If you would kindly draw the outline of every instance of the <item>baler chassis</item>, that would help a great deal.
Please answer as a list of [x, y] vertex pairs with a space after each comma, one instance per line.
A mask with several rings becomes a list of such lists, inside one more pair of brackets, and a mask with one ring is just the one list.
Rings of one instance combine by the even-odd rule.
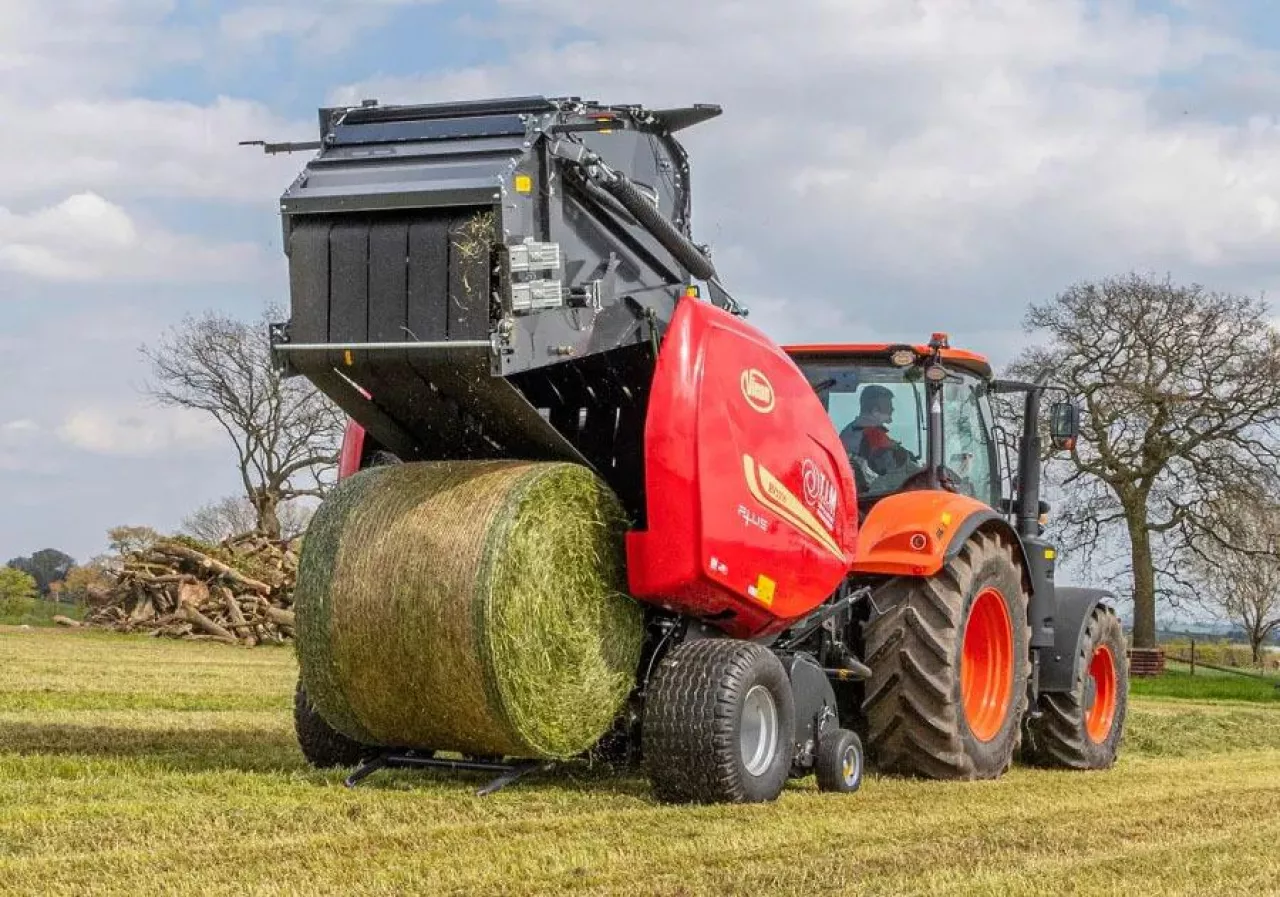
[[435, 769], [459, 772], [490, 772], [499, 774], [476, 792], [478, 797], [494, 793], [532, 773], [551, 769], [555, 765], [550, 761], [526, 760], [507, 762], [471, 759], [454, 760], [423, 756], [410, 751], [388, 751], [365, 761], [350, 774], [343, 783], [348, 788], [353, 788], [373, 774], [384, 769]]
[[[767, 649], [783, 665], [795, 709], [793, 747], [789, 754], [788, 778], [814, 773], [819, 764], [819, 743], [841, 731], [836, 698], [830, 683], [864, 681], [871, 671], [848, 651], [839, 635], [848, 629], [853, 611], [864, 600], [871, 600], [870, 588], [846, 589], [773, 642]], [[650, 647], [642, 661], [638, 683], [619, 726], [606, 735], [589, 756], [609, 741], [607, 764], [634, 768], [638, 761], [645, 699], [655, 671], [664, 657], [677, 648], [697, 642], [720, 641], [724, 646], [749, 643], [724, 638], [715, 630], [688, 619], [666, 618], [652, 622]], [[426, 771], [494, 773], [496, 777], [477, 790], [477, 797], [493, 794], [533, 773], [548, 772], [560, 765], [556, 761], [496, 758], [445, 759], [404, 749], [390, 749], [367, 758], [344, 780], [349, 789], [383, 769], [414, 769]], [[861, 751], [859, 743], [857, 777], [861, 776]], [[858, 787], [855, 779], [847, 791]]]

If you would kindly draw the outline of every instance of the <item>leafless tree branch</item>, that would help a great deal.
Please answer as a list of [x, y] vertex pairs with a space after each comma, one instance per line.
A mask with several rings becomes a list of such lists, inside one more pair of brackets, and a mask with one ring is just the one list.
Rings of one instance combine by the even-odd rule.
[[280, 504], [301, 496], [322, 495], [337, 464], [344, 419], [340, 411], [303, 378], [283, 378], [271, 361], [266, 324], [279, 315], [269, 307], [253, 325], [213, 312], [187, 319], [164, 335], [156, 345], [141, 348], [153, 374], [147, 390], [161, 405], [202, 410], [218, 421], [234, 448], [246, 498], [255, 511], [257, 529], [272, 539], [281, 538]]

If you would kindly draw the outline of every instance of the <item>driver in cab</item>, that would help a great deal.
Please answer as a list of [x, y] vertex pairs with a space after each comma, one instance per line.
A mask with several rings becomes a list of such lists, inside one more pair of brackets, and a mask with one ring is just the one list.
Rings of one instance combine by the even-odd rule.
[[860, 414], [841, 432], [841, 441], [852, 462], [861, 461], [872, 474], [883, 476], [893, 473], [911, 474], [918, 471], [914, 456], [889, 435], [887, 428], [893, 417], [893, 392], [884, 386], [873, 384], [863, 388], [860, 395]]

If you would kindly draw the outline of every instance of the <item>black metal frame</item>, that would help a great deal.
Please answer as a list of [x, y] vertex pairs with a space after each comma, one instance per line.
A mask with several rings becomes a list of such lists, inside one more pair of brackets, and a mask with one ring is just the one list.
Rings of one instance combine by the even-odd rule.
[[417, 755], [411, 751], [389, 751], [365, 761], [347, 777], [344, 783], [347, 788], [353, 788], [373, 774], [384, 769], [427, 768], [460, 771], [493, 772], [498, 775], [477, 791], [477, 796], [487, 796], [535, 772], [550, 770], [554, 765], [551, 761], [531, 760], [518, 760], [509, 762], [480, 760], [449, 760]]

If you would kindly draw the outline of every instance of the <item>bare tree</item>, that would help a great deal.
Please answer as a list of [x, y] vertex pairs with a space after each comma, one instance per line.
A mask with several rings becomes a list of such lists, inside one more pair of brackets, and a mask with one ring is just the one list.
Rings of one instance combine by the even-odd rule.
[[[183, 521], [182, 532], [207, 543], [216, 544], [226, 539], [256, 531], [258, 526], [257, 513], [251, 502], [243, 495], [234, 495], [206, 504], [189, 514]], [[313, 510], [297, 501], [289, 501], [278, 505], [277, 514], [280, 524], [280, 538], [290, 540], [304, 533]]]
[[1212, 504], [1215, 526], [1196, 536], [1191, 545], [1197, 556], [1193, 567], [1201, 601], [1243, 629], [1250, 645], [1253, 663], [1261, 664], [1262, 647], [1272, 633], [1280, 632], [1280, 504], [1273, 491], [1263, 495], [1252, 493], [1231, 494]]
[[303, 378], [284, 378], [272, 363], [267, 336], [269, 322], [279, 316], [269, 307], [259, 321], [252, 325], [210, 311], [198, 318], [189, 317], [165, 335], [157, 346], [141, 349], [151, 366], [153, 379], [147, 390], [164, 405], [201, 410], [211, 415], [227, 433], [234, 446], [246, 497], [255, 510], [257, 530], [272, 539], [281, 538], [280, 505], [303, 496], [322, 497], [336, 468], [344, 421], [341, 411]]
[[1140, 648], [1155, 647], [1157, 593], [1194, 590], [1186, 566], [1192, 540], [1213, 528], [1212, 502], [1238, 490], [1259, 492], [1280, 459], [1280, 336], [1268, 322], [1265, 302], [1131, 274], [1122, 277], [1073, 285], [1049, 302], [1031, 305], [1025, 321], [1026, 332], [1043, 338], [1044, 344], [1025, 351], [1012, 366], [1011, 374], [1027, 379], [1046, 369], [1082, 404], [1081, 438], [1070, 454], [1050, 464], [1050, 474], [1064, 494], [1054, 527], [1065, 548], [1085, 551], [1086, 558], [1119, 543], [1127, 557], [1134, 611], [1133, 644]]

